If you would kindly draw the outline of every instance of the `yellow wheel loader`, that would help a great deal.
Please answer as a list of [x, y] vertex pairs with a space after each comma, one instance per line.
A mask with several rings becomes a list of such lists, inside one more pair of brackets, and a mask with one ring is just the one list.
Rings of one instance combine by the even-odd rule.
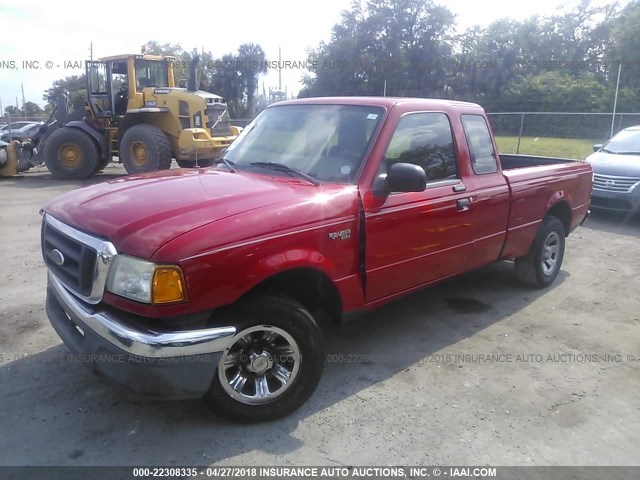
[[151, 55], [119, 55], [86, 62], [87, 98], [84, 111], [69, 114], [67, 102], [59, 101], [50, 118], [31, 141], [22, 144], [19, 154], [17, 170], [21, 172], [44, 162], [54, 177], [80, 179], [93, 175], [113, 160], [121, 162], [129, 174], [135, 174], [170, 168], [173, 158], [182, 167], [209, 166], [235, 139], [242, 128], [231, 126], [226, 102], [222, 97], [196, 88], [196, 61], [191, 64], [191, 76], [186, 88], [175, 87], [173, 68], [175, 57]]

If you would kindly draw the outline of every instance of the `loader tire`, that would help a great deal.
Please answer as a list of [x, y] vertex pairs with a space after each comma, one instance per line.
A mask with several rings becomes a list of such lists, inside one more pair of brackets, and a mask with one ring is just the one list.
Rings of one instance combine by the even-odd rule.
[[44, 145], [44, 152], [45, 163], [53, 177], [61, 179], [85, 179], [94, 174], [97, 166], [101, 160], [98, 147], [92, 138], [81, 129], [64, 127], [50, 134]]
[[129, 174], [136, 174], [167, 169], [171, 168], [172, 155], [171, 146], [169, 140], [163, 131], [156, 126], [145, 124], [139, 124], [131, 127], [124, 133], [120, 146], [120, 159]]

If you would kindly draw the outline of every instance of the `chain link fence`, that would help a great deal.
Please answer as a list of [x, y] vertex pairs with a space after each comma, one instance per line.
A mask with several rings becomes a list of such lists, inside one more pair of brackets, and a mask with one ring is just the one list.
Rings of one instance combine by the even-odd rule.
[[488, 113], [497, 141], [499, 150], [504, 153], [516, 153], [578, 159], [583, 159], [590, 153], [594, 144], [603, 143], [611, 137], [612, 121], [614, 134], [627, 127], [634, 125], [640, 125], [640, 113], [618, 113], [614, 116], [609, 113], [575, 113], [553, 112], [516, 112], [512, 113]]

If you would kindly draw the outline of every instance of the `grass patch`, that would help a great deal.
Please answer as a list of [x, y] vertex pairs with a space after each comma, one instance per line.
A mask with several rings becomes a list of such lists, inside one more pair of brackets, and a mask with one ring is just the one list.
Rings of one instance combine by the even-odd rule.
[[[599, 140], [571, 139], [562, 138], [540, 137], [521, 137], [519, 153], [522, 154], [553, 157], [583, 160], [586, 157], [593, 152], [592, 145], [603, 142]], [[514, 136], [497, 136], [496, 141], [499, 153], [516, 153], [518, 144], [518, 137]]]

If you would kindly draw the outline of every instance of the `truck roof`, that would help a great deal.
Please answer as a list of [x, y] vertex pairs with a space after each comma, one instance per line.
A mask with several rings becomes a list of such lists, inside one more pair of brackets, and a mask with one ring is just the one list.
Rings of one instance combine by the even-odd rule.
[[453, 100], [431, 99], [422, 98], [400, 97], [345, 96], [341, 97], [316, 97], [290, 100], [276, 103], [272, 105], [309, 104], [331, 104], [360, 105], [381, 106], [389, 109], [396, 105], [409, 104], [414, 105], [416, 108], [428, 110], [439, 109], [445, 109], [453, 107], [462, 107], [483, 109], [480, 105], [472, 103]]

